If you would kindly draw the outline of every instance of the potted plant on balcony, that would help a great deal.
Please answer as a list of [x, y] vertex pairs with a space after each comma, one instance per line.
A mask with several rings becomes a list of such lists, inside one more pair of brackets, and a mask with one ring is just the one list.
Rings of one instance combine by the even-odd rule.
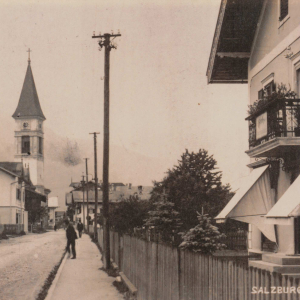
[[[248, 112], [249, 116], [259, 113], [259, 112], [264, 110], [269, 103], [277, 102], [283, 100], [291, 99], [295, 99], [297, 95], [294, 91], [293, 92], [289, 86], [289, 90], [284, 83], [280, 83], [282, 84], [274, 84], [274, 91], [270, 94], [268, 95], [266, 90], [263, 91], [263, 95], [262, 99], [259, 99], [255, 101], [252, 105], [248, 105]], [[300, 110], [299, 112], [299, 118], [300, 116]], [[300, 121], [299, 124], [300, 126]]]

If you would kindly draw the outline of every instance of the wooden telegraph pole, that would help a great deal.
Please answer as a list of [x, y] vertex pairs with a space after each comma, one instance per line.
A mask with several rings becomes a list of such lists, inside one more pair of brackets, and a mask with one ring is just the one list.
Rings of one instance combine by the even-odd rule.
[[88, 164], [87, 162], [88, 158], [84, 158], [86, 163], [86, 184], [87, 182], [86, 188], [87, 204], [87, 232], [89, 235], [89, 206], [88, 191], [89, 188], [88, 183]]
[[93, 133], [89, 133], [94, 135], [94, 160], [95, 186], [95, 204], [94, 223], [94, 239], [97, 243], [98, 240], [97, 229], [97, 222], [98, 204], [98, 185], [97, 166], [97, 134], [101, 134], [99, 132], [95, 132]]
[[106, 33], [102, 36], [101, 34], [97, 36], [95, 34], [91, 37], [100, 39], [98, 43], [101, 50], [104, 46], [105, 52], [104, 79], [104, 134], [103, 157], [103, 216], [104, 238], [104, 268], [109, 270], [110, 266], [110, 247], [109, 224], [109, 90], [110, 68], [110, 53], [111, 49], [116, 49], [116, 45], [114, 45], [111, 40], [122, 35], [120, 33], [116, 34], [112, 34]]
[[85, 182], [84, 177], [86, 176], [82, 175], [82, 179], [81, 184], [82, 184], [83, 200], [83, 222], [82, 222], [85, 229], [85, 206], [84, 191]]

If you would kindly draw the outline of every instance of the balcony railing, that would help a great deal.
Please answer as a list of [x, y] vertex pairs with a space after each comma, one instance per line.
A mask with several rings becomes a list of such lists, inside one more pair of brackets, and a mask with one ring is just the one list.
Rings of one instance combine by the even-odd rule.
[[300, 99], [286, 99], [282, 100], [275, 100], [271, 102], [266, 105], [259, 111], [245, 119], [249, 121], [249, 147], [250, 149], [265, 143], [277, 137], [300, 137]]

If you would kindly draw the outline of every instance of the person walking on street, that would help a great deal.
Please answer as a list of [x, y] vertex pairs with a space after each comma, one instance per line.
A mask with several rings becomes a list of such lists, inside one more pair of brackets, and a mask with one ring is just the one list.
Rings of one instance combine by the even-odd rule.
[[75, 230], [72, 224], [72, 223], [67, 220], [66, 223], [67, 227], [66, 231], [67, 243], [66, 250], [70, 255], [70, 244], [72, 248], [72, 258], [70, 259], [76, 259], [75, 241], [77, 239], [77, 235]]
[[81, 221], [80, 219], [77, 225], [77, 229], [79, 233], [79, 238], [81, 238], [83, 229], [83, 223], [82, 225]]

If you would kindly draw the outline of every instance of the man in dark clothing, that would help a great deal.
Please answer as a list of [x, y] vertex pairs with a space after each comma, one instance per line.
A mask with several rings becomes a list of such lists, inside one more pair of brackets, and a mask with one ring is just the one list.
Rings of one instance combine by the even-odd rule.
[[79, 223], [77, 225], [77, 229], [79, 233], [79, 234], [80, 239], [82, 234], [83, 228], [83, 223], [82, 225], [81, 220], [79, 220]]
[[72, 253], [73, 257], [70, 259], [76, 259], [75, 241], [77, 239], [77, 235], [75, 230], [71, 222], [67, 221], [66, 223], [67, 227], [66, 231], [67, 243], [66, 250], [70, 255], [70, 244], [72, 248]]

